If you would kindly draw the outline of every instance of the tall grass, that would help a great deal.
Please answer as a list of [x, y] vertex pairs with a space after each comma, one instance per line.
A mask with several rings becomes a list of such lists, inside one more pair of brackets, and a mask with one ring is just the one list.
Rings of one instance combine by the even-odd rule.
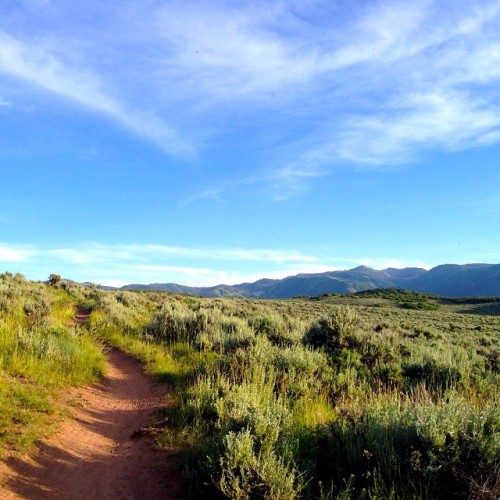
[[5, 273], [0, 275], [0, 454], [10, 450], [20, 450], [30, 446], [47, 431], [50, 425], [49, 416], [56, 411], [56, 389], [66, 385], [83, 385], [98, 379], [104, 368], [104, 359], [99, 345], [82, 329], [70, 324], [74, 314], [74, 304], [82, 295], [72, 296], [61, 287], [50, 287], [44, 284], [29, 282], [23, 276]]

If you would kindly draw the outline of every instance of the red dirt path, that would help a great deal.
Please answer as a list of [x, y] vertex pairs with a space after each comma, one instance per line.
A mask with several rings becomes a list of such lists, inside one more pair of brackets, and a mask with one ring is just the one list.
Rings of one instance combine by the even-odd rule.
[[155, 384], [143, 373], [139, 363], [116, 349], [111, 349], [107, 354], [108, 360], [106, 377], [98, 384], [72, 391], [73, 418], [62, 423], [56, 435], [44, 442], [34, 456], [12, 459], [0, 467], [0, 499], [24, 498], [107, 499], [183, 499], [182, 482], [179, 461], [173, 452], [154, 449], [148, 436], [131, 437], [133, 433], [157, 420], [155, 410], [164, 400], [165, 388]]

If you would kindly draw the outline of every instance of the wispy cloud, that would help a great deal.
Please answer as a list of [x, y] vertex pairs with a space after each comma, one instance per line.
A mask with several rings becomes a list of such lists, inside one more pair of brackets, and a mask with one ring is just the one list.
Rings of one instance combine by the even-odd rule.
[[198, 193], [192, 195], [185, 199], [181, 204], [182, 206], [186, 206], [198, 200], [206, 199], [214, 201], [221, 201], [221, 193], [226, 189], [216, 189], [212, 188], [210, 189], [205, 189]]
[[[209, 98], [209, 103], [247, 99], [259, 101], [280, 98], [276, 91], [288, 93], [287, 88], [310, 82], [317, 72], [317, 64], [312, 52], [302, 50], [307, 41], [297, 37], [297, 18], [282, 2], [274, 2], [242, 6], [224, 2], [206, 5], [196, 2], [171, 2], [168, 6], [161, 9], [157, 24], [158, 33], [174, 48], [166, 67], [190, 85], [187, 89], [200, 93]], [[287, 28], [294, 30], [288, 37]]]
[[[267, 268], [273, 274], [286, 275], [292, 269], [310, 266], [315, 262], [315, 257], [288, 250], [266, 249], [233, 249], [182, 247], [148, 244], [140, 244], [108, 245], [94, 243], [68, 247], [50, 248], [38, 246], [23, 247], [12, 245], [0, 245], [0, 262], [18, 265], [20, 272], [36, 272], [35, 278], [42, 279], [52, 272], [57, 272], [72, 278], [84, 281], [92, 281], [105, 284], [120, 281], [148, 283], [153, 282], [174, 282], [191, 285], [213, 285], [221, 283], [232, 284], [240, 282], [259, 273], [238, 271], [240, 267], [261, 269], [260, 278]], [[219, 265], [228, 270], [221, 270]]]
[[[430, 150], [453, 151], [500, 143], [500, 100], [497, 89], [500, 84], [500, 1], [477, 0], [466, 2], [427, 0], [411, 3], [400, 0], [386, 0], [370, 4], [306, 1], [230, 2], [165, 1], [151, 0], [145, 7], [134, 2], [120, 2], [120, 8], [91, 0], [84, 6], [65, 10], [63, 2], [50, 2], [62, 13], [50, 32], [37, 27], [36, 35], [0, 29], [0, 71], [102, 114], [135, 134], [157, 143], [169, 153], [184, 154], [198, 150], [202, 173], [197, 193], [187, 198], [186, 204], [203, 199], [220, 200], [224, 192], [246, 188], [262, 191], [262, 186], [270, 186], [275, 198], [289, 197], [338, 167], [379, 169], [419, 160]], [[204, 153], [232, 140], [247, 144], [259, 167], [235, 169], [219, 189], [210, 172], [219, 168]], [[95, 14], [95, 25], [80, 22], [81, 9]], [[42, 2], [35, 2], [37, 13], [50, 11]], [[229, 152], [219, 151], [216, 158], [228, 161]]]
[[372, 8], [365, 19], [358, 20], [356, 37], [360, 42], [349, 42], [330, 56], [332, 76], [339, 74], [339, 87], [353, 86], [344, 96], [354, 105], [347, 112], [340, 108], [335, 114], [336, 102], [328, 101], [322, 104], [330, 109], [334, 118], [327, 117], [309, 138], [304, 138], [299, 151], [294, 150], [294, 159], [269, 173], [281, 187], [282, 196], [293, 194], [305, 179], [324, 175], [340, 165], [353, 164], [358, 167], [383, 168], [417, 160], [433, 149], [456, 151], [497, 143], [500, 139], [500, 102], [496, 89], [500, 83], [500, 39], [497, 28], [500, 20], [500, 3], [471, 3], [464, 11], [453, 6], [445, 17], [438, 3], [422, 2], [411, 7], [392, 2], [383, 8]]
[[15, 263], [21, 263], [30, 261], [33, 257], [39, 254], [38, 250], [32, 247], [27, 247], [8, 245], [0, 245], [0, 262]]
[[450, 91], [446, 92], [429, 91], [429, 93], [406, 95], [404, 99], [387, 110], [375, 116], [361, 116], [347, 118], [341, 127], [334, 126], [330, 132], [331, 142], [324, 137], [294, 161], [268, 174], [281, 187], [286, 186], [285, 195], [302, 186], [305, 179], [326, 175], [330, 167], [351, 163], [361, 167], [370, 167], [383, 168], [413, 161], [426, 150], [439, 149], [454, 151], [491, 144], [500, 140], [500, 107], [463, 93]]
[[159, 117], [139, 110], [129, 109], [107, 93], [104, 89], [106, 82], [90, 69], [80, 67], [74, 63], [63, 61], [61, 57], [51, 53], [50, 49], [39, 44], [23, 42], [11, 36], [0, 29], [0, 72], [15, 77], [67, 99], [73, 100], [83, 106], [102, 113], [138, 135], [142, 136], [153, 141], [169, 152], [176, 154], [182, 154], [191, 153], [190, 147], [184, 139], [179, 136], [172, 126], [168, 125]]
[[[325, 176], [338, 166], [379, 169], [416, 161], [432, 150], [454, 151], [490, 145], [500, 141], [500, 101], [496, 90], [500, 82], [500, 36], [497, 29], [500, 18], [500, 2], [470, 2], [466, 5], [426, 0], [412, 4], [397, 1], [379, 2], [366, 9], [352, 9], [352, 17], [328, 24], [323, 21], [341, 16], [341, 10], [312, 2], [286, 4], [275, 2], [235, 9], [223, 3], [214, 8], [191, 2], [172, 4], [159, 19], [158, 28], [173, 48], [168, 59], [168, 70], [180, 76], [192, 98], [203, 102], [204, 108], [217, 107], [218, 113], [225, 116], [246, 101], [252, 102], [246, 113], [272, 110], [281, 116], [281, 126], [295, 127], [300, 121], [310, 124], [307, 132], [294, 136], [294, 141], [276, 149], [268, 167], [254, 173], [263, 185], [270, 185], [276, 200], [294, 195], [316, 178]], [[237, 183], [227, 183], [211, 198], [219, 200], [224, 191], [241, 188]], [[210, 196], [211, 189], [193, 196], [190, 201]]]
[[147, 244], [105, 245], [99, 244], [92, 244], [74, 248], [62, 248], [45, 250], [45, 254], [77, 264], [103, 263], [113, 260], [142, 262], [147, 260], [172, 258], [214, 260], [243, 261], [269, 262], [278, 263], [299, 261], [304, 262], [311, 262], [315, 260], [312, 256], [292, 251], [268, 249], [230, 249], [183, 247]]

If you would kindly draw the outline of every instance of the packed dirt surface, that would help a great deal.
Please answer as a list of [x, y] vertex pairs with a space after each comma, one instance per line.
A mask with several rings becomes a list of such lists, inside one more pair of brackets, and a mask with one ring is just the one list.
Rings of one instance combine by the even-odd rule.
[[110, 349], [108, 353], [107, 373], [101, 383], [72, 391], [68, 399], [73, 417], [63, 422], [55, 435], [43, 443], [33, 456], [9, 459], [6, 464], [0, 466], [0, 499], [22, 498], [107, 499], [184, 499], [179, 461], [173, 452], [155, 449], [147, 432], [137, 432], [158, 420], [155, 410], [165, 402], [165, 386], [157, 385], [143, 373], [140, 364], [118, 350]]
[[77, 306], [75, 306], [75, 312], [74, 323], [81, 326], [81, 325], [85, 324], [89, 316], [89, 312], [85, 309], [81, 307]]

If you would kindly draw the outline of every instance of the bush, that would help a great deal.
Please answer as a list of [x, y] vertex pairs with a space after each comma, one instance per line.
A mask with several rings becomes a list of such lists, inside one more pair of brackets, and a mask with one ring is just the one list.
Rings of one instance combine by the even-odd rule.
[[26, 316], [26, 319], [29, 326], [42, 325], [50, 314], [51, 310], [50, 304], [48, 300], [44, 298], [40, 298], [37, 300], [29, 299], [24, 302], [23, 309]]
[[277, 456], [271, 447], [258, 447], [255, 437], [246, 429], [236, 433], [230, 431], [224, 438], [219, 463], [220, 477], [214, 477], [214, 481], [218, 486], [221, 492], [231, 499], [267, 498], [281, 500], [293, 499], [298, 497], [303, 486], [292, 462], [287, 463], [283, 458]]
[[196, 339], [197, 335], [205, 330], [208, 324], [208, 316], [202, 312], [197, 313], [193, 312], [188, 309], [181, 309], [177, 310], [175, 307], [165, 304], [159, 312], [155, 314], [151, 320], [146, 326], [145, 330], [146, 334], [151, 335], [156, 341], [169, 343], [176, 342], [192, 342]]
[[304, 342], [316, 348], [323, 347], [328, 350], [340, 349], [349, 345], [350, 338], [354, 333], [359, 322], [359, 317], [349, 306], [335, 306], [329, 316], [321, 318], [315, 323], [311, 327], [306, 333], [304, 337]]
[[60, 283], [61, 283], [62, 278], [59, 274], [51, 273], [48, 279], [48, 283], [52, 286], [56, 286]]
[[500, 454], [500, 443], [494, 437], [498, 433], [500, 418], [498, 404], [489, 405], [481, 410], [465, 404], [461, 398], [452, 397], [434, 404], [408, 402], [375, 400], [359, 414], [339, 418], [328, 427], [317, 428], [317, 451], [315, 476], [326, 484], [330, 481], [338, 485], [351, 479], [352, 497], [375, 498], [435, 498], [474, 497], [481, 484], [483, 489], [481, 498], [497, 498], [500, 491], [500, 479], [498, 475], [498, 458]]
[[276, 314], [261, 315], [263, 316], [252, 317], [247, 321], [255, 333], [265, 335], [273, 344], [284, 347], [294, 345], [301, 342], [304, 332], [304, 326], [303, 322], [296, 318], [291, 317], [287, 315], [283, 316]]
[[413, 386], [421, 382], [425, 382], [427, 389], [434, 391], [443, 391], [451, 387], [455, 387], [462, 377], [462, 374], [456, 366], [445, 364], [441, 364], [432, 359], [428, 359], [420, 363], [403, 364], [402, 371], [405, 377], [410, 381]]

